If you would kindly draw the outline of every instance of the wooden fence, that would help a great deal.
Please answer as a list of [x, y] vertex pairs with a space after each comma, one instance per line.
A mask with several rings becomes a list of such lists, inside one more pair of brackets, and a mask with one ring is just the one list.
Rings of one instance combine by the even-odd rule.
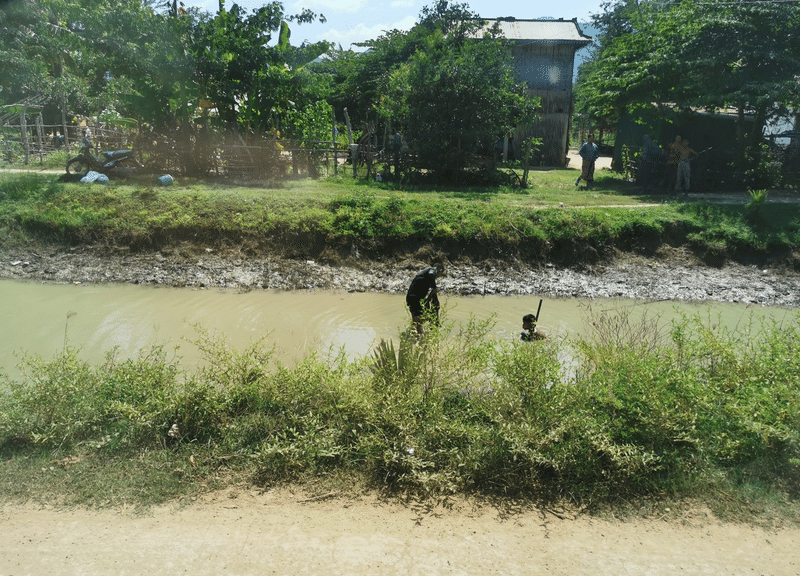
[[[396, 172], [397, 166], [386, 137], [379, 138], [374, 127], [356, 142], [346, 145], [331, 140], [302, 141], [253, 136], [247, 140], [237, 135], [202, 132], [182, 133], [154, 132], [129, 130], [89, 120], [80, 125], [46, 125], [41, 122], [41, 114], [31, 107], [24, 112], [0, 117], [0, 150], [5, 160], [11, 162], [43, 162], [50, 153], [66, 151], [66, 156], [77, 153], [83, 137], [91, 139], [96, 156], [103, 150], [135, 149], [138, 159], [149, 173], [196, 177], [218, 177], [245, 180], [277, 180], [305, 176], [312, 177], [348, 174], [372, 177], [391, 165], [391, 172]], [[405, 148], [398, 163], [403, 168], [424, 169], [416, 155]], [[477, 163], [468, 155], [461, 168], [484, 166], [486, 159], [481, 157]]]
[[41, 114], [30, 114], [26, 111], [19, 114], [6, 114], [0, 118], [0, 151], [5, 162], [20, 162], [27, 164], [34, 162], [43, 162], [48, 154], [63, 150], [76, 151], [84, 136], [88, 136], [97, 150], [126, 149], [131, 147], [135, 138], [135, 132], [129, 130], [103, 124], [74, 125], [70, 124], [66, 126], [43, 124]]

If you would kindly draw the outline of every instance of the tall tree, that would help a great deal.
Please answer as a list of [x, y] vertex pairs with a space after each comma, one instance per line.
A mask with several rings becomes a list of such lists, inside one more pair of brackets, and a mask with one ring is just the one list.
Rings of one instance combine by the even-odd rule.
[[534, 115], [534, 102], [527, 95], [523, 84], [518, 83], [509, 53], [501, 39], [488, 34], [481, 38], [466, 39], [468, 34], [444, 34], [439, 29], [426, 37], [409, 60], [391, 74], [381, 95], [381, 112], [385, 117], [395, 119], [404, 131], [404, 135], [431, 167], [449, 169], [458, 168], [451, 163], [453, 150], [466, 150], [493, 142], [497, 135], [504, 133], [523, 121], [529, 121]]
[[683, 0], [678, 3], [663, 3], [653, 0], [621, 0], [615, 3], [603, 5], [605, 12], [593, 18], [594, 24], [601, 29], [599, 49], [580, 75], [577, 90], [578, 108], [598, 117], [616, 120], [621, 112], [655, 103], [671, 103], [679, 107], [710, 109], [735, 106], [743, 117], [746, 110], [755, 114], [755, 128], [747, 135], [740, 129], [740, 149], [756, 146], [768, 117], [788, 108], [800, 106], [800, 58], [800, 3], [769, 0], [745, 0], [738, 2], [723, 0]]
[[336, 109], [347, 108], [351, 117], [358, 121], [364, 121], [379, 108], [381, 88], [393, 72], [411, 58], [429, 35], [436, 32], [448, 35], [463, 34], [470, 28], [461, 25], [478, 17], [476, 13], [470, 11], [467, 3], [461, 4], [444, 0], [436, 0], [432, 5], [423, 7], [419, 15], [419, 23], [407, 31], [394, 30], [388, 31], [376, 38], [356, 45], [365, 50], [360, 52], [338, 49], [332, 50], [328, 59], [315, 65], [316, 70], [330, 74], [334, 79], [335, 87], [331, 102]]
[[338, 48], [330, 51], [327, 59], [314, 65], [314, 69], [321, 73], [329, 74], [334, 82], [334, 91], [330, 101], [336, 110], [346, 108], [354, 122], [365, 122], [369, 116], [374, 117], [380, 100], [380, 87], [394, 70], [409, 59], [428, 32], [418, 26], [407, 32], [396, 30], [389, 31], [375, 39], [359, 44], [366, 51], [360, 52]]
[[230, 128], [240, 123], [245, 127], [259, 131], [268, 130], [274, 119], [291, 108], [322, 99], [328, 95], [327, 78], [315, 76], [305, 69], [306, 64], [329, 49], [329, 44], [325, 42], [295, 48], [290, 45], [290, 21], [306, 22], [317, 16], [307, 11], [295, 16], [286, 16], [281, 3], [272, 2], [248, 14], [235, 3], [230, 10], [221, 9], [214, 18], [199, 23], [193, 31], [189, 49], [195, 60], [193, 79], [200, 96], [214, 103], [224, 124]]

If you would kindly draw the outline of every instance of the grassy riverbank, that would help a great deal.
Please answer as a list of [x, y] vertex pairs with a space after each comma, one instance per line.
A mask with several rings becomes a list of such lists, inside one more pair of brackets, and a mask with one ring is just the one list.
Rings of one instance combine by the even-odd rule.
[[302, 481], [321, 493], [372, 489], [437, 497], [460, 493], [562, 502], [581, 507], [633, 508], [644, 513], [656, 502], [705, 504], [721, 518], [768, 523], [800, 520], [800, 366], [798, 317], [763, 326], [744, 325], [732, 331], [716, 326], [713, 318], [686, 317], [665, 330], [653, 319], [635, 320], [623, 311], [595, 313], [592, 334], [573, 342], [499, 343], [491, 339], [492, 320], [432, 330], [420, 345], [399, 337], [362, 360], [308, 358], [291, 368], [273, 360], [271, 350], [257, 344], [246, 350], [231, 350], [224, 341], [199, 333], [197, 344], [207, 357], [206, 368], [185, 371], [160, 348], [145, 351], [138, 360], [119, 360], [112, 353], [103, 365], [87, 365], [68, 344], [55, 359], [26, 358], [23, 379], [0, 385], [10, 392], [0, 397], [0, 466], [3, 498], [92, 505], [159, 502], [242, 481], [260, 486]]
[[[491, 324], [477, 322], [431, 334], [422, 345], [384, 350], [380, 359], [322, 361], [312, 356], [292, 367], [278, 365], [262, 347], [231, 351], [225, 343], [200, 336], [208, 368], [186, 372], [161, 349], [146, 351], [136, 362], [113, 357], [99, 366], [84, 364], [68, 344], [56, 359], [27, 359], [24, 379], [0, 384], [8, 393], [0, 397], [0, 464], [4, 497], [94, 504], [162, 501], [243, 479], [261, 485], [295, 481], [312, 482], [327, 491], [351, 490], [356, 486], [432, 495], [460, 492], [566, 501], [577, 506], [646, 506], [654, 499], [701, 501], [723, 518], [800, 520], [797, 487], [800, 483], [798, 320], [728, 333], [704, 318], [686, 318], [664, 334], [649, 323], [631, 325], [623, 314], [595, 317], [596, 334], [578, 342], [552, 341], [530, 345], [498, 344], [487, 337]], [[364, 256], [389, 259], [422, 252], [440, 257], [502, 260], [522, 257], [534, 262], [573, 265], [610, 257], [616, 250], [655, 255], [664, 244], [687, 247], [706, 261], [786, 259], [791, 264], [800, 239], [800, 212], [796, 204], [718, 205], [638, 196], [630, 185], [609, 173], [600, 175], [596, 191], [575, 190], [574, 171], [554, 170], [533, 174], [533, 189], [418, 190], [342, 178], [291, 182], [268, 188], [185, 182], [163, 189], [145, 181], [104, 186], [61, 182], [52, 174], [0, 174], [0, 228], [7, 244], [88, 244], [113, 250], [157, 250], [173, 246], [229, 250], [241, 256], [270, 253], [335, 260], [357, 249]]]
[[445, 258], [500, 259], [516, 257], [565, 265], [603, 260], [618, 250], [653, 255], [664, 245], [683, 246], [713, 265], [732, 258], [741, 261], [797, 261], [793, 255], [800, 243], [800, 203], [713, 204], [638, 195], [637, 189], [609, 171], [599, 174], [595, 191], [575, 188], [573, 170], [551, 170], [533, 173], [531, 188], [410, 189], [343, 177], [314, 181], [292, 181], [268, 188], [185, 182], [167, 188], [155, 186], [149, 180], [104, 186], [61, 182], [52, 174], [0, 174], [0, 225], [9, 241], [34, 239], [67, 244], [88, 244], [138, 250], [154, 250], [181, 245], [220, 249], [231, 248], [243, 255], [271, 253], [300, 258], [335, 259], [357, 248], [362, 255], [375, 258], [390, 258], [413, 253], [424, 246]]

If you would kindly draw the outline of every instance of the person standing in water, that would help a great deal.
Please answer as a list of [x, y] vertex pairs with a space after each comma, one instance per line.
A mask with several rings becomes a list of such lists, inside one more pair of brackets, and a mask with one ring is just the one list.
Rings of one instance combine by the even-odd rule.
[[523, 331], [520, 336], [520, 340], [527, 342], [546, 339], [546, 334], [536, 326], [537, 318], [535, 314], [526, 314], [523, 318], [523, 326], [522, 324]]
[[444, 275], [444, 266], [440, 261], [431, 266], [420, 271], [413, 279], [409, 287], [406, 298], [406, 303], [412, 317], [412, 323], [417, 333], [421, 335], [424, 331], [423, 324], [426, 320], [433, 321], [438, 325], [439, 302], [438, 297], [438, 290], [436, 284], [436, 278]]

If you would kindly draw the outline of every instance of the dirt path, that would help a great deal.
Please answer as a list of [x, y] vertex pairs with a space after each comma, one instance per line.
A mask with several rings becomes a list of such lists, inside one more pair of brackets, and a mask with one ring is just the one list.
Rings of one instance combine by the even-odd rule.
[[89, 511], [6, 505], [0, 508], [0, 574], [4, 576], [85, 574], [190, 575], [336, 575], [541, 574], [571, 576], [588, 575], [737, 575], [786, 576], [800, 574], [800, 529], [768, 531], [757, 528], [719, 523], [701, 510], [677, 516], [666, 510], [660, 520], [608, 521], [550, 511], [530, 510], [505, 511], [463, 502], [450, 509], [386, 503], [375, 498], [314, 500], [284, 490], [259, 493], [228, 491], [210, 496], [184, 507], [168, 506], [139, 513], [132, 509]]

